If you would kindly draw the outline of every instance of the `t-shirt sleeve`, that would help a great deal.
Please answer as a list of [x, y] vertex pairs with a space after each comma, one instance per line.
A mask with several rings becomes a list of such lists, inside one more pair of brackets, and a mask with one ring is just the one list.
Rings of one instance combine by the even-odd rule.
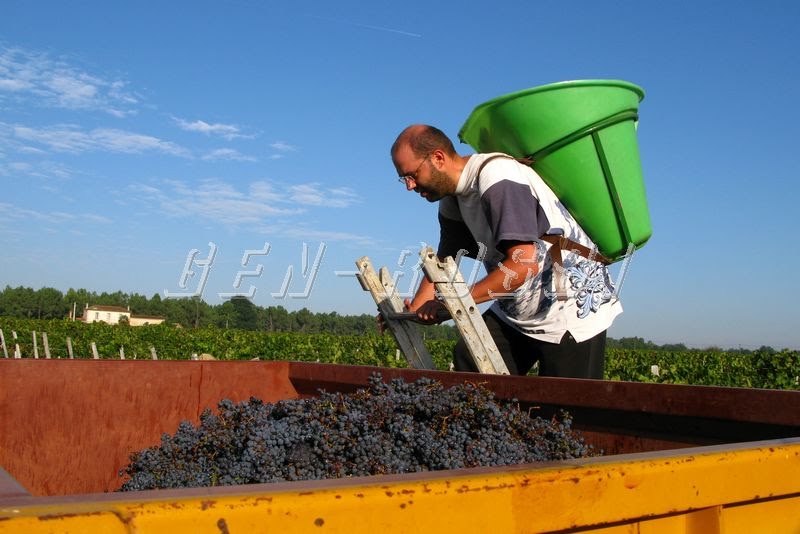
[[437, 254], [438, 257], [443, 258], [449, 256], [456, 257], [460, 251], [466, 250], [465, 255], [470, 258], [476, 258], [478, 253], [478, 246], [476, 240], [463, 220], [460, 213], [457, 202], [451, 197], [444, 197], [440, 202], [438, 218], [440, 227], [440, 239]]
[[537, 240], [549, 230], [550, 224], [536, 197], [534, 197], [528, 185], [508, 180], [500, 180], [489, 187], [482, 195], [481, 202], [488, 222], [492, 230], [496, 248], [503, 251], [503, 242], [513, 241], [520, 242], [532, 242]]

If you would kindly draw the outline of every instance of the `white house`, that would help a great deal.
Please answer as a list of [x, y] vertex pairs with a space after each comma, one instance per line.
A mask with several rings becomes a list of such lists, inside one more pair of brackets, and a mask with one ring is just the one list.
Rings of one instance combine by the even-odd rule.
[[121, 320], [126, 321], [132, 326], [139, 326], [147, 324], [159, 324], [164, 322], [164, 318], [156, 316], [136, 316], [132, 315], [129, 307], [94, 305], [90, 306], [86, 304], [83, 315], [81, 320], [86, 323], [95, 322], [104, 322], [110, 324], [118, 324]]

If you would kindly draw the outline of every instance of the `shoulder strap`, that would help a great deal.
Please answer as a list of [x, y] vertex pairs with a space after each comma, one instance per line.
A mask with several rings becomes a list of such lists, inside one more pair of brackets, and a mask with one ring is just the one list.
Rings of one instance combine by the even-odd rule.
[[[589, 248], [562, 235], [543, 235], [540, 239], [551, 244], [549, 251], [554, 268], [555, 284], [556, 293], [558, 300], [566, 300], [565, 278], [563, 275], [563, 260], [562, 251], [565, 250], [576, 253], [588, 259], [600, 262], [607, 265], [613, 263], [598, 251]], [[488, 163], [497, 158], [504, 158], [513, 159], [519, 163], [528, 166], [532, 165], [533, 160], [529, 158], [515, 158], [506, 154], [494, 154], [485, 159], [481, 164], [478, 170], [478, 180], [483, 169]]]
[[540, 239], [551, 244], [549, 251], [553, 265], [555, 293], [558, 300], [562, 301], [567, 299], [566, 286], [563, 265], [562, 251], [565, 250], [576, 253], [588, 259], [600, 262], [607, 265], [612, 262], [598, 251], [594, 250], [561, 235], [543, 235]]
[[566, 250], [580, 255], [586, 258], [608, 265], [612, 263], [610, 260], [597, 250], [594, 250], [564, 236], [560, 235], [543, 235], [541, 239], [562, 250]]
[[479, 167], [477, 175], [479, 178], [482, 171], [487, 164], [493, 160], [499, 158], [503, 158], [512, 159], [524, 165], [529, 166], [533, 163], [533, 160], [529, 158], [516, 158], [512, 156], [505, 154], [495, 154], [490, 156], [483, 161]]

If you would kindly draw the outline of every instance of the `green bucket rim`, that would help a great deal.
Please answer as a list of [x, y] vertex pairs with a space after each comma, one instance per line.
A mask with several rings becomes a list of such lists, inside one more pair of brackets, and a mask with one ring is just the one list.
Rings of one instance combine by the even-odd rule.
[[497, 97], [476, 106], [470, 116], [473, 116], [484, 108], [504, 103], [507, 101], [532, 94], [561, 89], [569, 87], [590, 87], [605, 86], [625, 88], [632, 91], [638, 95], [640, 103], [644, 99], [645, 93], [642, 87], [632, 83], [622, 80], [607, 80], [594, 79], [590, 80], [575, 80], [558, 82], [518, 91]]

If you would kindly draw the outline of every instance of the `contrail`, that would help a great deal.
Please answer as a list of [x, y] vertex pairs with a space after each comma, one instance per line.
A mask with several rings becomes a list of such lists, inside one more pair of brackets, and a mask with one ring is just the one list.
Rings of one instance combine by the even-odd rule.
[[[391, 28], [360, 23], [345, 20], [319, 16], [317, 15], [301, 15], [303, 16], [329, 22], [340, 23], [362, 28], [393, 33], [411, 37], [420, 38], [423, 36], [417, 33]], [[224, 0], [229, 4], [238, 5], [242, 7], [257, 8], [264, 7], [260, 4], [255, 4], [249, 3], [244, 0]]]
[[354, 26], [361, 27], [368, 29], [390, 32], [412, 37], [420, 38], [423, 36], [420, 34], [400, 30], [378, 26], [369, 25], [365, 24], [355, 23], [344, 21], [340, 21]]
[[339, 23], [372, 30], [389, 32], [416, 38], [422, 38], [421, 34], [385, 27], [353, 22], [345, 20], [319, 16], [315, 15], [306, 15], [309, 17], [325, 21]]

